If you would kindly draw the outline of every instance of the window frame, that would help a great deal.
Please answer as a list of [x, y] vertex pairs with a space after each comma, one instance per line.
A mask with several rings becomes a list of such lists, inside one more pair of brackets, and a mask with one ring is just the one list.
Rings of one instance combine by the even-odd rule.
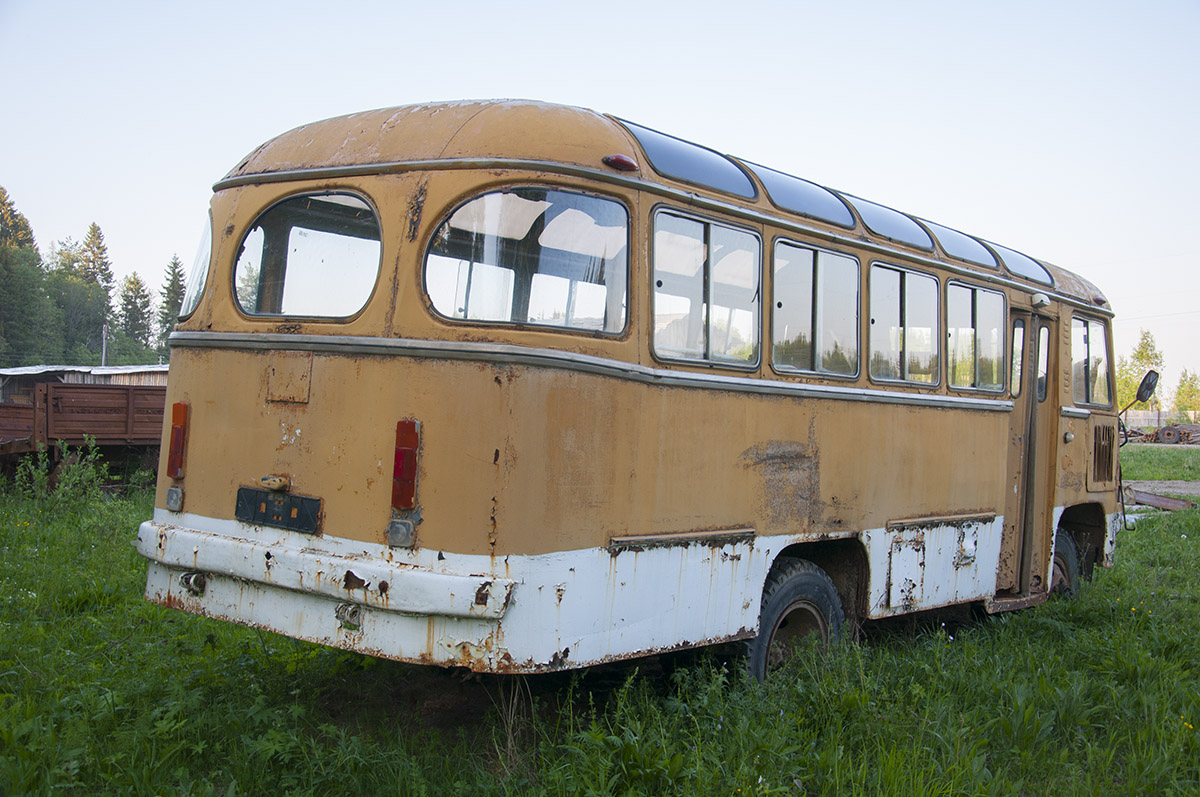
[[[690, 212], [671, 205], [662, 204], [653, 208], [649, 214], [648, 243], [649, 257], [646, 272], [648, 277], [649, 301], [648, 323], [650, 327], [649, 336], [649, 348], [652, 359], [664, 363], [723, 368], [745, 372], [753, 372], [759, 370], [763, 362], [764, 339], [763, 310], [764, 276], [764, 234], [753, 227], [731, 223], [728, 219], [716, 218]], [[711, 358], [711, 342], [707, 327], [711, 322], [710, 313], [706, 314], [704, 322], [707, 354], [701, 357], [671, 356], [660, 353], [656, 345], [654, 325], [657, 317], [657, 288], [655, 278], [657, 271], [657, 242], [658, 218], [664, 214], [710, 227], [715, 226], [752, 236], [758, 244], [758, 253], [756, 266], [758, 300], [753, 325], [757, 337], [756, 356], [753, 362], [748, 361], [743, 363]], [[703, 273], [704, 303], [710, 306], [710, 260], [706, 252], [702, 267]]]
[[[281, 320], [300, 322], [333, 323], [344, 324], [354, 321], [364, 313], [377, 294], [383, 272], [385, 248], [385, 237], [383, 215], [372, 198], [358, 187], [333, 186], [326, 188], [303, 190], [275, 199], [261, 208], [244, 228], [234, 253], [228, 285], [234, 309], [242, 317], [249, 320], [277, 322]], [[247, 240], [263, 218], [281, 204], [303, 197], [337, 196], [337, 195], [352, 197], [364, 203], [373, 216], [379, 232], [379, 256], [373, 281], [361, 304], [354, 312], [344, 315], [326, 315], [275, 313], [251, 313], [244, 308], [237, 294], [238, 286], [238, 266]]]
[[[1005, 358], [1006, 350], [1011, 344], [1008, 338], [1008, 328], [1009, 306], [1006, 294], [1000, 290], [982, 287], [977, 284], [959, 279], [947, 279], [942, 289], [943, 305], [942, 310], [946, 344], [943, 359], [946, 372], [946, 384], [949, 389], [962, 392], [976, 392], [992, 394], [1003, 394], [1007, 388], [1007, 382], [1011, 377], [1011, 357]], [[975, 325], [978, 311], [977, 294], [981, 292], [1000, 296], [1001, 300], [1000, 324], [997, 329], [1001, 336], [1001, 349], [996, 371], [1002, 379], [998, 387], [963, 386], [954, 384], [950, 372], [951, 366], [949, 353], [950, 317], [950, 300], [952, 287], [960, 287], [972, 291], [972, 321]], [[979, 348], [978, 344], [979, 330], [978, 326], [973, 325], [974, 334], [973, 349], [973, 373], [975, 382], [979, 382]], [[1010, 366], [1007, 370], [1004, 365]]]
[[[440, 323], [456, 326], [492, 328], [534, 332], [545, 332], [617, 339], [627, 336], [631, 327], [632, 262], [634, 255], [635, 215], [625, 197], [584, 188], [576, 184], [564, 185], [551, 182], [523, 182], [503, 183], [478, 186], [446, 203], [446, 209], [432, 227], [423, 248], [418, 267], [423, 301], [430, 316]], [[439, 311], [433, 301], [427, 279], [427, 262], [437, 234], [457, 212], [469, 204], [487, 195], [518, 191], [523, 189], [560, 192], [612, 202], [621, 207], [626, 215], [624, 281], [625, 287], [623, 324], [619, 330], [592, 329], [576, 326], [544, 324], [526, 321], [507, 321], [450, 317]]]
[[[770, 316], [769, 323], [764, 324], [764, 332], [769, 326], [771, 355], [768, 360], [772, 371], [780, 375], [789, 376], [800, 375], [851, 381], [856, 381], [862, 376], [863, 346], [862, 334], [864, 283], [863, 260], [858, 256], [804, 242], [785, 236], [778, 236], [772, 241], [770, 262], [771, 268], [771, 300], [768, 307]], [[814, 252], [814, 269], [819, 260], [819, 255], [823, 253], [852, 260], [856, 267], [855, 337], [856, 349], [855, 371], [850, 375], [831, 371], [804, 369], [777, 363], [775, 356], [775, 331], [777, 292], [777, 284], [775, 278], [776, 253], [781, 243]]]
[[[1073, 404], [1101, 408], [1113, 408], [1115, 399], [1115, 381], [1113, 377], [1113, 368], [1112, 353], [1108, 343], [1108, 329], [1103, 320], [1092, 316], [1073, 312], [1071, 316], [1071, 369], [1072, 387], [1071, 392]], [[1105, 361], [1106, 367], [1104, 377], [1108, 384], [1109, 401], [1105, 402], [1092, 401], [1092, 389], [1093, 379], [1084, 377], [1084, 392], [1087, 399], [1082, 401], [1077, 399], [1074, 368], [1075, 361], [1074, 334], [1076, 321], [1084, 322], [1087, 333], [1087, 373], [1090, 374], [1092, 334], [1092, 325], [1097, 325], [1101, 331], [1106, 355]]]
[[207, 289], [213, 258], [213, 215], [210, 207], [206, 215], [206, 221], [191, 269], [186, 275], [184, 282], [185, 289], [179, 311], [176, 315], [176, 323], [187, 320], [196, 312], [203, 300], [204, 293]]
[[[874, 260], [869, 263], [865, 278], [867, 289], [866, 293], [865, 314], [862, 321], [867, 325], [866, 345], [867, 377], [871, 382], [894, 386], [903, 386], [930, 389], [940, 388], [944, 381], [942, 374], [945, 358], [942, 342], [945, 327], [943, 282], [937, 274], [882, 260]], [[932, 339], [935, 347], [934, 352], [938, 359], [937, 365], [932, 369], [936, 378], [928, 382], [899, 378], [880, 377], [872, 374], [870, 365], [873, 354], [871, 347], [872, 306], [871, 271], [876, 267], [932, 279], [935, 287], [935, 293], [933, 305], [938, 316], [935, 320], [932, 331]], [[905, 359], [903, 351], [901, 357], [901, 373], [905, 370]], [[908, 328], [903, 313], [900, 321], [902, 328]]]

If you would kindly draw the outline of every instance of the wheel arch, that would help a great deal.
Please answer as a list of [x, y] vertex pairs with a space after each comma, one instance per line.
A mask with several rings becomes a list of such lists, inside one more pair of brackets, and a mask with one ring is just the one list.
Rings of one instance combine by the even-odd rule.
[[821, 568], [829, 577], [837, 590], [847, 621], [856, 624], [865, 613], [868, 566], [866, 550], [858, 538], [841, 539], [796, 543], [781, 550], [772, 563], [772, 567], [781, 558], [792, 558], [806, 560]]
[[1102, 505], [1096, 502], [1089, 502], [1066, 507], [1059, 519], [1058, 528], [1069, 534], [1075, 542], [1080, 554], [1080, 572], [1082, 577], [1089, 578], [1093, 568], [1104, 547], [1107, 530], [1106, 516]]

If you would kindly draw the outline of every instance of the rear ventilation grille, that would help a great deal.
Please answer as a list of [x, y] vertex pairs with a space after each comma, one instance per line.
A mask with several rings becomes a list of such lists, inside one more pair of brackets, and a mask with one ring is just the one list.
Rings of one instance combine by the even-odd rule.
[[1094, 482], [1108, 482], [1113, 480], [1114, 476], [1115, 451], [1116, 447], [1116, 426], [1094, 426], [1093, 455], [1092, 473]]

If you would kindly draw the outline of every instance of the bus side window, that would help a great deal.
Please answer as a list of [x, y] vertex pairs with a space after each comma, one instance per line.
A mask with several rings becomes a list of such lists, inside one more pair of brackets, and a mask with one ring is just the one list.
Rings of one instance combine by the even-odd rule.
[[936, 279], [927, 275], [882, 265], [872, 265], [870, 281], [870, 376], [876, 379], [895, 380], [934, 384], [938, 381], [939, 355], [938, 315], [938, 284]]
[[1073, 399], [1076, 404], [1110, 405], [1111, 401], [1109, 385], [1107, 340], [1103, 324], [1097, 320], [1075, 317], [1072, 321], [1072, 369]]
[[1049, 344], [1049, 327], [1043, 324], [1039, 327], [1038, 338], [1038, 361], [1037, 398], [1039, 403], [1046, 400], [1048, 393], [1048, 381], [1050, 349]]
[[857, 260], [843, 255], [813, 250], [782, 241], [775, 246], [773, 290], [773, 363], [779, 370], [796, 370], [855, 376], [858, 370], [859, 269]]
[[664, 358], [702, 360], [738, 365], [756, 365], [759, 358], [758, 340], [760, 288], [760, 240], [749, 232], [660, 211], [655, 217], [653, 278], [654, 282], [654, 351]]
[[947, 366], [951, 387], [1001, 390], [1003, 386], [1002, 364], [1003, 346], [1004, 299], [1002, 294], [952, 282], [947, 288]]
[[1022, 384], [1024, 353], [1025, 321], [1018, 319], [1014, 322], [1012, 339], [1011, 360], [1011, 394], [1013, 398], [1018, 398], [1022, 390]]

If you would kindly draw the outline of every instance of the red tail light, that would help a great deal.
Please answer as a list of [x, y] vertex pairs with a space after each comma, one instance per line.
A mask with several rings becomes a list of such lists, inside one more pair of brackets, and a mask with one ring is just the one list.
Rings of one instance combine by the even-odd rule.
[[392, 496], [392, 507], [398, 510], [410, 510], [415, 508], [415, 495], [417, 471], [417, 459], [420, 440], [419, 422], [411, 419], [400, 420], [397, 425]]
[[187, 403], [173, 403], [172, 408], [172, 422], [169, 441], [169, 449], [167, 467], [167, 477], [174, 479], [179, 479], [183, 478], [185, 447], [189, 409]]

